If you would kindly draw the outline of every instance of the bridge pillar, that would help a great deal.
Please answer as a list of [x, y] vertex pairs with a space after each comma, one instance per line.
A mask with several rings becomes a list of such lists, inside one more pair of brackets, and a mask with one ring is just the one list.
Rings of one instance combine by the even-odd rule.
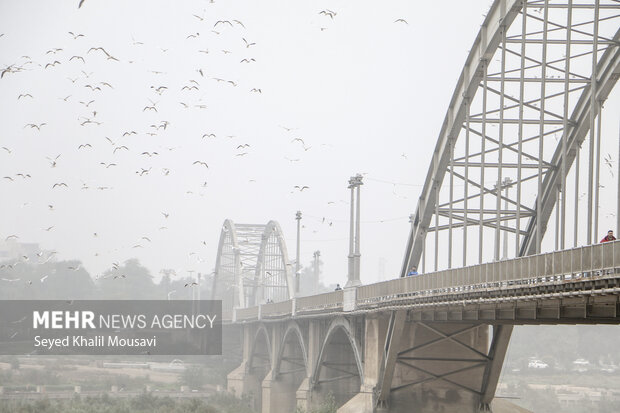
[[262, 390], [261, 383], [271, 369], [271, 362], [272, 358], [271, 354], [270, 341], [271, 337], [264, 327], [253, 325], [245, 325], [243, 333], [243, 356], [241, 365], [230, 373], [227, 377], [227, 383], [228, 391], [239, 397], [246, 395], [252, 399], [252, 403], [254, 410], [260, 411], [262, 404]]
[[409, 411], [415, 405], [415, 412], [428, 413], [440, 411], [456, 411], [466, 413], [475, 413], [479, 411], [481, 399], [485, 391], [485, 382], [493, 381], [496, 375], [489, 376], [489, 368], [493, 361], [493, 355], [489, 353], [489, 326], [482, 324], [458, 323], [423, 321], [406, 321], [404, 325], [404, 329], [399, 343], [393, 343], [397, 356], [387, 406], [390, 412], [400, 412]]
[[338, 413], [373, 413], [375, 408], [375, 403], [374, 390], [379, 381], [382, 370], [382, 366], [384, 345], [387, 333], [389, 321], [389, 315], [382, 313], [367, 315], [365, 319], [364, 358], [364, 379], [357, 394], [337, 410]]
[[307, 369], [306, 376], [303, 380], [296, 393], [297, 407], [303, 411], [310, 411], [313, 405], [312, 402], [312, 392], [311, 379], [314, 375], [317, 366], [321, 348], [321, 344], [323, 324], [320, 320], [310, 320], [308, 326], [307, 357]]
[[275, 369], [277, 360], [276, 359], [277, 355], [280, 354], [280, 346], [282, 342], [283, 324], [279, 323], [275, 323], [271, 329], [271, 354], [275, 356], [271, 360], [270, 370], [261, 383], [262, 399], [262, 412], [267, 413], [287, 413], [293, 410], [285, 408], [288, 406], [295, 407], [295, 396], [294, 389], [289, 389], [290, 385], [287, 381], [277, 380]]

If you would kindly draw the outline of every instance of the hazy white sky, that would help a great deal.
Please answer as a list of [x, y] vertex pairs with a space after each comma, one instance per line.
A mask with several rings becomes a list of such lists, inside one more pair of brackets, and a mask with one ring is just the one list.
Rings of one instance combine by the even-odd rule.
[[[0, 66], [22, 65], [23, 71], [5, 74], [0, 81], [0, 147], [0, 176], [13, 178], [0, 180], [0, 240], [15, 233], [21, 242], [39, 242], [44, 249], [58, 250], [60, 259], [81, 259], [93, 277], [124, 259], [136, 257], [156, 276], [161, 268], [209, 273], [214, 267], [221, 225], [227, 217], [238, 223], [279, 222], [287, 238], [289, 254], [295, 254], [295, 211], [303, 212], [302, 264], [309, 264], [314, 250], [321, 250], [325, 283], [346, 282], [348, 242], [348, 178], [358, 172], [366, 174], [362, 194], [362, 282], [378, 281], [379, 262], [384, 258], [386, 278], [398, 275], [409, 227], [408, 215], [414, 211], [447, 106], [466, 57], [491, 2], [444, 1], [440, 8], [434, 2], [306, 1], [116, 1], [86, 0], [79, 10], [76, 1], [0, 1]], [[319, 13], [327, 9], [336, 13], [333, 18]], [[25, 124], [44, 124], [40, 131]], [[301, 193], [294, 186], [309, 186]]]

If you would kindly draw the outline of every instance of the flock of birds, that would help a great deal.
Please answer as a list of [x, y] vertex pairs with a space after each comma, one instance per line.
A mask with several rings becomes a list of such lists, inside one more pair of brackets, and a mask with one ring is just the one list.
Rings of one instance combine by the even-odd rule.
[[[164, 157], [180, 147], [138, 148], [132, 140], [140, 136], [156, 137], [175, 129], [173, 122], [163, 118], [169, 111], [164, 105], [174, 105], [173, 98], [167, 98], [174, 89], [186, 94], [198, 93], [208, 81], [221, 87], [243, 88], [243, 80], [212, 75], [203, 67], [195, 68], [196, 78], [189, 78], [180, 86], [155, 80], [149, 88], [147, 100], [140, 112], [160, 119], [152, 122], [145, 130], [128, 128], [114, 138], [97, 132], [106, 122], [104, 115], [107, 107], [98, 105], [101, 98], [109, 91], [117, 91], [116, 82], [103, 80], [98, 73], [110, 65], [133, 64], [132, 60], [115, 53], [109, 45], [89, 44], [89, 32], [66, 31], [66, 43], [57, 47], [50, 48], [39, 56], [22, 55], [19, 60], [0, 69], [1, 82], [10, 82], [13, 78], [36, 71], [51, 73], [68, 66], [72, 74], [64, 79], [57, 79], [66, 83], [63, 95], [57, 97], [59, 105], [73, 105], [80, 108], [76, 122], [88, 132], [83, 134], [90, 139], [75, 144], [75, 153], [98, 151], [108, 143], [112, 158], [99, 161], [97, 166], [106, 170], [119, 168], [122, 153], [131, 153], [146, 161]], [[239, 65], [254, 65], [258, 59], [251, 53], [261, 45], [252, 40], [244, 22], [238, 19], [208, 19], [204, 9], [202, 14], [193, 14], [187, 18], [201, 24], [204, 30], [189, 33], [184, 37], [187, 42], [205, 38], [205, 30], [209, 36], [227, 36], [237, 42], [245, 55], [237, 60]], [[313, 144], [299, 136], [298, 128], [279, 125], [292, 152], [299, 154], [294, 157], [284, 156], [291, 163], [301, 162], [301, 155], [314, 149], [332, 146], [327, 144]], [[236, 135], [210, 131], [206, 131], [200, 136], [200, 140], [212, 141], [222, 139], [231, 144], [235, 157], [240, 158], [250, 155], [255, 146], [254, 142], [239, 142]], [[68, 178], [51, 183], [51, 191], [81, 191], [93, 188], [99, 191], [108, 191], [115, 188], [108, 184], [93, 185], [82, 181], [81, 186]], [[34, 120], [23, 125], [22, 130], [44, 134], [55, 120], [51, 119], [44, 121]], [[194, 49], [199, 56], [234, 56], [236, 52], [227, 48], [219, 51], [209, 50], [202, 44]], [[1, 181], [8, 183], [33, 179], [32, 173], [21, 172], [7, 175], [5, 168]], [[208, 109], [206, 102], [185, 100], [177, 101], [177, 110], [190, 109]], [[67, 156], [74, 158], [75, 154], [56, 153], [45, 157], [49, 168], [57, 168]], [[98, 275], [95, 279], [123, 279], [118, 262], [113, 262], [105, 275]], [[197, 157], [188, 167], [195, 168], [196, 176], [210, 169], [209, 161]], [[37, 90], [26, 90], [16, 96], [18, 104], [37, 100]], [[140, 165], [134, 170], [135, 176], [142, 177], [157, 172], [153, 165]], [[329, 21], [336, 21], [338, 12], [325, 9], [316, 13]], [[44, 253], [40, 250], [37, 264], [43, 264], [54, 258], [56, 251]], [[152, 242], [148, 234], [141, 237], [131, 248], [143, 248]], [[311, 191], [310, 185], [298, 184], [291, 187], [289, 193], [299, 193]], [[33, 258], [23, 255], [18, 262], [1, 265], [0, 271], [13, 269], [15, 265]], [[8, 156], [12, 156], [14, 149], [0, 139], [0, 149]], [[246, 89], [250, 94], [263, 95], [263, 87], [251, 85]], [[21, 241], [19, 234], [12, 234], [4, 237], [4, 242]], [[57, 229], [57, 223], [51, 222], [41, 230], [49, 233]], [[128, 47], [139, 48], [146, 44], [133, 38]], [[165, 73], [155, 70], [149, 70], [149, 75], [158, 80]], [[163, 177], [170, 175], [173, 167], [161, 167], [160, 173]], [[196, 252], [190, 252], [187, 256], [200, 262], [205, 262]], [[333, 219], [322, 217], [321, 224], [332, 227]], [[208, 180], [203, 175], [199, 188], [207, 188]], [[56, 211], [56, 205], [51, 201], [47, 206], [48, 211]], [[0, 281], [13, 282], [18, 280], [1, 276]], [[403, 19], [395, 19], [394, 24], [409, 24]], [[78, 8], [89, 6], [84, 0], [80, 0]], [[73, 271], [81, 269], [81, 264], [67, 268]], [[168, 220], [170, 212], [161, 212], [164, 220]], [[165, 225], [159, 225], [157, 230], [162, 231], [169, 228]], [[187, 283], [184, 287], [195, 287], [197, 283]], [[163, 56], [169, 50], [160, 47]], [[98, 238], [98, 232], [92, 232], [92, 237]], [[335, 201], [328, 201], [327, 205], [334, 205]], [[40, 281], [48, 280], [46, 274]], [[22, 206], [28, 206], [31, 202], [25, 202]], [[328, 27], [320, 27], [322, 32]]]

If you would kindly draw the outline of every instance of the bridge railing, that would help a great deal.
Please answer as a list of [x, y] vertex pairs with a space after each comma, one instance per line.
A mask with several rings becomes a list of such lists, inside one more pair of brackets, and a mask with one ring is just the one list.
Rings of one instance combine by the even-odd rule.
[[342, 308], [343, 304], [343, 290], [303, 297], [296, 298], [296, 313], [307, 313], [316, 311], [331, 310]]
[[270, 317], [284, 315], [288, 314], [292, 314], [293, 309], [292, 304], [293, 306], [293, 300], [288, 300], [280, 302], [265, 304], [261, 306], [261, 317]]
[[[367, 308], [386, 301], [396, 302], [414, 297], [425, 297], [437, 295], [462, 294], [477, 291], [503, 290], [527, 286], [560, 283], [583, 278], [596, 277], [602, 279], [620, 269], [620, 241], [615, 241], [519, 258], [452, 269], [396, 279], [357, 287], [355, 293], [355, 308]], [[344, 291], [335, 291], [261, 306], [235, 310], [237, 321], [249, 321], [266, 317], [277, 317], [324, 312], [343, 311]]]

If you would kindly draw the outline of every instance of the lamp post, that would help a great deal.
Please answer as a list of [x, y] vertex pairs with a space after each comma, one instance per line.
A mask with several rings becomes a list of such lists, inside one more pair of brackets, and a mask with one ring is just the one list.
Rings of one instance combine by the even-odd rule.
[[345, 287], [351, 287], [361, 285], [360, 276], [360, 260], [361, 256], [360, 249], [360, 188], [363, 184], [362, 179], [362, 175], [358, 174], [355, 176], [350, 178], [348, 187], [351, 191], [350, 225], [349, 253], [348, 258], [348, 280]]
[[296, 253], [295, 277], [295, 293], [296, 297], [299, 293], [300, 287], [300, 227], [300, 223], [302, 216], [301, 210], [296, 212], [297, 228]]

